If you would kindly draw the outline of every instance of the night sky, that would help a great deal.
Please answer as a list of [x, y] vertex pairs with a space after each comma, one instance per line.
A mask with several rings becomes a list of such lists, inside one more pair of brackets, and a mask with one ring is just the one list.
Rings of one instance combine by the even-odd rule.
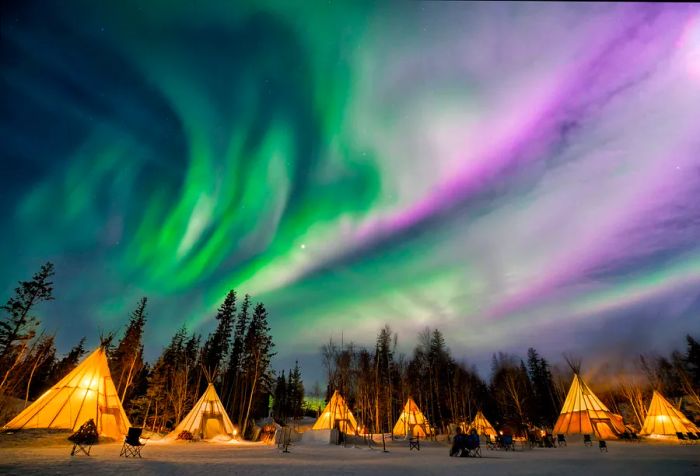
[[564, 350], [604, 361], [649, 350], [664, 352], [682, 344], [684, 333], [700, 333], [700, 5], [391, 3], [379, 6], [352, 2], [184, 2], [151, 0], [139, 2], [2, 2], [2, 26], [0, 147], [0, 297], [5, 301], [18, 280], [28, 278], [47, 259], [56, 263], [56, 300], [40, 308], [42, 321], [64, 352], [83, 335], [95, 346], [100, 332], [118, 330], [141, 295], [150, 297], [150, 319], [146, 333], [147, 357], [154, 358], [180, 325], [208, 334], [216, 309], [231, 287], [267, 304], [280, 366], [311, 362], [329, 336], [371, 345], [385, 322], [398, 332], [403, 351], [410, 351], [417, 332], [427, 326], [442, 328], [454, 355], [481, 365], [497, 350], [524, 352], [531, 345], [555, 361]]

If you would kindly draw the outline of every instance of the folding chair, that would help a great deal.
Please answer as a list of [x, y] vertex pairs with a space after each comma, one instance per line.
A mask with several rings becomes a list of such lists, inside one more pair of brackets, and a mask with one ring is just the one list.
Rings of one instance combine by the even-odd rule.
[[543, 439], [544, 447], [547, 448], [552, 448], [556, 447], [556, 445], [554, 441], [553, 435], [547, 433]]
[[86, 456], [90, 456], [91, 447], [98, 442], [98, 435], [96, 426], [93, 419], [91, 419], [86, 422], [72, 435], [67, 439], [73, 443], [73, 445], [70, 456], [75, 456], [80, 452], [84, 453]]
[[128, 456], [141, 458], [141, 450], [145, 443], [141, 442], [141, 435], [144, 428], [130, 427], [126, 436], [119, 456], [130, 457]]
[[557, 437], [557, 446], [560, 447], [564, 446], [565, 447], [567, 446], [567, 442], [564, 434], [558, 434]]
[[466, 452], [466, 456], [471, 457], [481, 457], [480, 445], [480, 441], [478, 435], [469, 435], [467, 438]]
[[86, 456], [90, 456], [90, 452], [91, 450], [92, 444], [88, 444], [76, 441], [75, 440], [71, 451], [70, 456], [75, 456], [79, 454], [81, 452], [85, 454]]
[[501, 440], [502, 448], [506, 451], [515, 451], [515, 449], [512, 435], [502, 435]]
[[603, 451], [608, 452], [608, 449], [606, 441], [602, 440], [599, 440], [599, 449], [602, 454]]
[[590, 447], [592, 446], [592, 442], [591, 435], [589, 434], [585, 434], [583, 435], [584, 445]]
[[409, 449], [410, 451], [414, 449], [415, 449], [420, 452], [420, 438], [421, 437], [418, 436], [414, 437], [410, 437], [408, 441], [409, 443]]

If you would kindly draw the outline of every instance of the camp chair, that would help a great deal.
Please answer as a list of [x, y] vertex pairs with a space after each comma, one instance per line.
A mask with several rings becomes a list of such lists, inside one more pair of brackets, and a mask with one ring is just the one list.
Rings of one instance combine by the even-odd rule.
[[543, 444], [545, 448], [552, 448], [556, 447], [552, 434], [547, 433], [544, 437], [543, 440]]
[[470, 435], [467, 437], [466, 450], [466, 456], [471, 457], [481, 457], [480, 445], [480, 441], [477, 435]]
[[508, 450], [514, 451], [515, 449], [513, 441], [513, 436], [511, 435], [503, 435], [501, 438], [501, 447], [506, 451], [510, 451]]
[[493, 450], [496, 448], [496, 444], [494, 440], [491, 435], [485, 435], [486, 442], [486, 446], [488, 450]]
[[544, 447], [544, 442], [542, 438], [539, 433], [533, 430], [528, 430], [526, 434], [526, 441], [530, 448], [531, 449], [538, 447]]
[[557, 437], [557, 446], [559, 447], [563, 446], [565, 447], [567, 446], [567, 442], [564, 434], [558, 434]]
[[130, 427], [126, 436], [119, 456], [130, 457], [128, 456], [141, 458], [141, 448], [146, 445], [141, 440], [141, 436], [143, 428], [134, 427]]
[[688, 444], [690, 444], [690, 442], [688, 438], [681, 432], [676, 432], [677, 439], [678, 439], [681, 445]]
[[599, 440], [599, 448], [600, 452], [604, 452], [602, 451], [608, 452], [608, 449], [607, 444], [605, 440]]
[[530, 439], [530, 435], [527, 436], [526, 442], [530, 449], [533, 449], [537, 447], [544, 447], [544, 443], [542, 440], [538, 439]]
[[449, 453], [451, 457], [461, 457], [468, 456], [468, 442], [467, 435], [461, 434], [457, 434], [453, 439], [451, 448]]
[[73, 446], [70, 455], [75, 456], [81, 452], [90, 457], [90, 453], [93, 443], [88, 443], [84, 441], [73, 441]]
[[409, 444], [409, 450], [411, 450], [415, 449], [420, 452], [420, 438], [418, 435], [414, 437], [410, 436], [408, 440]]
[[98, 442], [98, 435], [96, 426], [93, 419], [89, 419], [72, 435], [67, 439], [74, 443], [71, 452], [71, 456], [74, 456], [81, 452], [88, 456], [90, 456], [91, 447]]
[[592, 446], [592, 442], [591, 435], [589, 434], [585, 434], [583, 435], [584, 445], [590, 447]]

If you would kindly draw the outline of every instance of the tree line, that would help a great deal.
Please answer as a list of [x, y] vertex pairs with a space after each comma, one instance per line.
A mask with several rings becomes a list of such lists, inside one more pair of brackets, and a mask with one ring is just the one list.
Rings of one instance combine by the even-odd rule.
[[[157, 431], [167, 431], [184, 417], [209, 384], [213, 383], [230, 417], [244, 435], [251, 429], [253, 419], [268, 415], [268, 401], [273, 389], [274, 373], [271, 368], [274, 346], [268, 322], [268, 313], [263, 303], [253, 304], [249, 295], [245, 295], [240, 304], [235, 290], [230, 290], [217, 312], [215, 330], [205, 338], [182, 327], [176, 331], [159, 357], [151, 365], [144, 360], [143, 336], [148, 320], [148, 301], [146, 297], [140, 299], [131, 313], [123, 333], [103, 336], [102, 343], [106, 348], [110, 370], [118, 395], [132, 423]], [[59, 358], [55, 346], [55, 336], [44, 333], [34, 312], [39, 303], [53, 300], [54, 265], [46, 262], [31, 280], [20, 282], [13, 295], [0, 309], [0, 406], [7, 407], [8, 396], [30, 401], [35, 399], [73, 369], [87, 352], [84, 336], [65, 356]], [[8, 418], [5, 408], [0, 408], [0, 418]], [[300, 386], [300, 372], [297, 366], [297, 377]]]
[[[388, 325], [380, 329], [372, 347], [330, 341], [319, 350], [326, 380], [326, 401], [336, 389], [345, 397], [359, 422], [370, 432], [390, 432], [408, 397], [412, 396], [437, 431], [446, 431], [449, 424], [470, 421], [480, 409], [493, 424], [505, 424], [520, 430], [530, 427], [552, 428], [571, 384], [571, 370], [552, 364], [531, 347], [524, 358], [501, 352], [493, 354], [489, 378], [482, 378], [476, 368], [454, 358], [440, 329], [426, 329], [418, 334], [416, 344], [409, 356], [398, 351], [398, 336]], [[234, 290], [229, 291], [215, 315], [215, 329], [206, 337], [179, 327], [154, 363], [144, 361], [143, 336], [148, 320], [148, 299], [139, 299], [121, 333], [103, 339], [116, 389], [131, 422], [154, 431], [168, 431], [186, 415], [211, 380], [232, 420], [245, 436], [252, 428], [252, 420], [268, 415], [270, 399], [273, 418], [282, 423], [309, 413], [299, 364], [277, 376], [271, 368], [274, 347], [264, 303], [253, 304], [248, 294], [241, 301]], [[20, 282], [14, 293], [0, 309], [0, 421], [12, 416], [4, 412], [9, 396], [31, 402], [74, 368], [87, 352], [84, 336], [64, 355], [59, 357], [54, 344], [55, 336], [43, 332], [34, 311], [39, 304], [53, 300], [54, 265], [47, 263], [28, 281]], [[652, 388], [661, 391], [669, 400], [686, 403], [685, 413], [700, 412], [700, 343], [690, 335], [686, 337], [686, 348], [667, 355], [640, 355], [635, 361], [636, 373], [610, 378], [605, 388], [594, 388], [599, 398], [613, 411], [623, 415], [626, 422], [641, 428]], [[320, 395], [317, 384], [310, 394]]]
[[391, 431], [408, 397], [412, 397], [437, 431], [446, 431], [448, 424], [470, 421], [478, 410], [482, 410], [495, 421], [516, 422], [520, 425], [529, 422], [539, 425], [551, 425], [558, 411], [561, 399], [550, 370], [550, 364], [533, 349], [528, 350], [527, 364], [511, 355], [502, 353], [493, 356], [491, 381], [487, 382], [481, 378], [475, 367], [459, 362], [452, 356], [441, 330], [428, 328], [419, 333], [416, 345], [410, 357], [397, 351], [398, 337], [388, 325], [379, 330], [373, 350], [351, 343], [340, 345], [331, 340], [321, 348], [321, 355], [328, 383], [327, 397], [337, 390], [346, 397], [356, 416], [368, 431], [377, 433]]
[[[556, 421], [572, 381], [572, 369], [553, 365], [533, 348], [529, 348], [524, 359], [512, 354], [499, 352], [493, 355], [489, 378], [484, 380], [475, 368], [457, 360], [452, 356], [441, 330], [426, 329], [418, 334], [417, 343], [410, 356], [398, 352], [398, 335], [386, 326], [378, 332], [374, 347], [369, 348], [352, 343], [340, 344], [331, 340], [321, 348], [321, 356], [328, 384], [326, 394], [327, 401], [336, 389], [344, 395], [355, 416], [367, 431], [377, 433], [391, 431], [409, 395], [414, 399], [437, 432], [447, 432], [450, 424], [472, 421], [477, 411], [482, 411], [493, 424], [509, 426], [513, 430], [523, 433], [532, 428], [551, 429]], [[641, 429], [652, 390], [656, 389], [675, 402], [684, 402], [686, 414], [700, 413], [700, 343], [688, 334], [686, 351], [674, 351], [669, 357], [656, 355], [640, 355], [635, 363], [637, 377], [617, 376], [610, 379], [613, 384], [597, 390], [596, 394], [613, 412], [622, 414], [626, 422]]]

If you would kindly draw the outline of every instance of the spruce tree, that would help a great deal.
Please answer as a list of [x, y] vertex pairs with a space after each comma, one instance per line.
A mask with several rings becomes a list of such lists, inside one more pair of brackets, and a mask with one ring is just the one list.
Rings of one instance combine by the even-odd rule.
[[550, 371], [548, 362], [543, 358], [542, 359], [533, 347], [528, 350], [528, 375], [532, 385], [532, 390], [534, 403], [532, 406], [532, 416], [535, 423], [542, 426], [551, 426], [557, 414], [553, 379]]
[[234, 420], [238, 420], [240, 413], [241, 391], [241, 375], [242, 357], [249, 320], [250, 300], [250, 296], [246, 294], [240, 310], [238, 314], [233, 337], [225, 379], [228, 383], [227, 387], [223, 390], [223, 396], [224, 404], [229, 414]]
[[274, 417], [279, 423], [284, 424], [288, 415], [287, 411], [288, 407], [288, 390], [284, 370], [282, 374], [277, 378], [273, 394], [273, 413]]
[[39, 321], [35, 316], [31, 314], [34, 307], [41, 302], [53, 300], [53, 283], [50, 279], [54, 276], [54, 267], [52, 263], [46, 262], [30, 281], [21, 281], [15, 291], [15, 295], [10, 298], [0, 309], [3, 315], [0, 319], [0, 375], [2, 379], [1, 388], [4, 384], [8, 375], [19, 363], [22, 351], [35, 336]]
[[444, 404], [445, 400], [446, 387], [442, 383], [449, 381], [449, 367], [451, 363], [451, 358], [442, 333], [438, 329], [434, 329], [430, 335], [428, 359], [429, 364], [430, 386], [432, 390], [432, 417], [436, 424], [441, 426], [447, 423], [447, 409]]
[[700, 343], [690, 335], [686, 335], [687, 351], [684, 357], [687, 370], [691, 377], [694, 386], [700, 391]]
[[138, 399], [138, 414], [143, 416], [144, 426], [151, 419], [151, 428], [162, 428], [179, 422], [199, 396], [197, 364], [200, 353], [199, 336], [194, 334], [188, 337], [187, 329], [183, 326], [176, 331], [170, 341], [156, 361], [147, 379], [148, 383], [144, 397]]
[[[374, 360], [375, 385], [374, 420], [378, 426], [376, 431], [387, 431], [391, 429], [392, 423], [391, 405], [392, 401], [392, 391], [390, 374], [391, 372], [391, 363], [393, 360], [393, 354], [391, 346], [392, 334], [390, 327], [387, 325], [379, 331], [376, 342]], [[379, 418], [381, 413], [387, 418]]]
[[26, 386], [25, 401], [32, 400], [39, 396], [54, 383], [57, 381], [52, 371], [56, 363], [56, 350], [54, 344], [54, 336], [43, 336], [39, 340], [29, 361], [30, 365]]
[[110, 367], [122, 404], [129, 399], [126, 398], [133, 383], [134, 378], [139, 374], [144, 365], [143, 358], [143, 344], [142, 339], [147, 316], [146, 312], [147, 298], [143, 296], [138, 303], [136, 308], [131, 314], [126, 329], [122, 338], [117, 345], [116, 349], [111, 352], [110, 361]]
[[245, 397], [242, 402], [242, 415], [240, 428], [244, 435], [247, 428], [256, 395], [262, 390], [262, 385], [268, 377], [269, 364], [273, 355], [272, 350], [274, 346], [267, 320], [267, 312], [263, 303], [257, 303], [244, 342], [243, 361], [243, 387]]
[[203, 347], [202, 354], [202, 365], [208, 371], [210, 376], [215, 376], [223, 366], [229, 350], [229, 343], [234, 325], [236, 309], [236, 294], [234, 290], [230, 290], [226, 296], [216, 315], [217, 325], [214, 333], [210, 334]]
[[287, 415], [295, 419], [301, 418], [303, 412], [304, 388], [301, 377], [301, 373], [297, 360], [294, 367], [291, 371], [290, 369], [288, 382], [286, 387], [287, 391], [287, 396], [286, 400], [287, 406]]
[[82, 337], [80, 341], [60, 360], [57, 362], [52, 370], [52, 373], [57, 380], [62, 378], [77, 366], [82, 356], [86, 353], [85, 344], [86, 338]]

